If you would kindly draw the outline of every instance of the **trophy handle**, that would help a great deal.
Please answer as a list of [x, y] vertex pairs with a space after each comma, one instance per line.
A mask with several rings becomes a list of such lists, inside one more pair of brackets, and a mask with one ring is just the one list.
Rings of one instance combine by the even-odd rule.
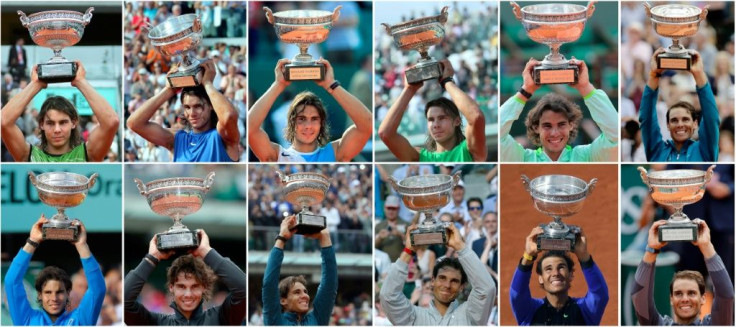
[[287, 176], [283, 173], [282, 172], [277, 170], [276, 173], [277, 173], [282, 184], [285, 184], [287, 181]]
[[214, 181], [215, 172], [209, 172], [206, 177], [204, 181], [205, 193], [210, 190], [211, 187]]
[[201, 25], [201, 21], [199, 15], [197, 15], [194, 20], [193, 23], [192, 28], [193, 32], [197, 33], [201, 32], [202, 28]]
[[389, 24], [385, 23], [381, 23], [381, 24], [385, 29], [388, 35], [391, 35], [391, 28]]
[[461, 171], [457, 171], [456, 173], [452, 175], [452, 184], [453, 188], [459, 184], [461, 177]]
[[394, 190], [398, 191], [399, 189], [398, 181], [392, 176], [389, 176], [388, 180], [387, 182], [391, 185]]
[[275, 21], [272, 10], [269, 7], [265, 6], [263, 8], [266, 14], [267, 20], [270, 24], [274, 24]]
[[651, 5], [647, 2], [645, 1], [643, 4], [644, 8], [645, 6], [646, 16], [649, 18], [651, 18]]
[[519, 5], [514, 1], [511, 1], [510, 4], [512, 7], [513, 13], [517, 20], [521, 21], [521, 9]]
[[651, 193], [652, 189], [652, 188], [649, 182], [646, 169], [640, 166], [636, 169], [639, 170], [641, 177], [642, 180], [649, 189]]
[[94, 7], [89, 7], [86, 11], [82, 18], [84, 27], [85, 26], [87, 25], [91, 22], [92, 14], [93, 10], [94, 12]]
[[595, 188], [597, 182], [597, 178], [594, 178], [590, 180], [586, 187], [586, 196], [588, 196], [592, 193]]
[[155, 27], [149, 22], [144, 22], [141, 26], [141, 28], [143, 28], [147, 30], [150, 34], [150, 31]]
[[709, 183], [712, 177], [714, 168], [716, 167], [716, 165], [712, 165], [707, 169], [705, 177], [705, 182], [703, 186], [704, 189], [705, 187], [705, 185]]
[[595, 3], [598, 1], [590, 1], [587, 6], [586, 13], [587, 11], [586, 17], [589, 19], [591, 17], [595, 10]]
[[34, 171], [29, 171], [28, 173], [30, 181], [31, 181], [32, 185], [37, 186], [37, 180], [36, 175], [32, 172]]
[[444, 25], [447, 22], [449, 13], [448, 12], [449, 8], [448, 6], [444, 6], [441, 10], [441, 12], [439, 16], [439, 20], [440, 24]]
[[87, 188], [90, 189], [94, 186], [99, 175], [98, 173], [94, 173], [89, 177], [88, 181]]
[[521, 177], [522, 183], [527, 191], [530, 192], [531, 192], [530, 181], [531, 181], [526, 175], [522, 174]]
[[338, 5], [333, 11], [332, 18], [333, 23], [338, 21], [340, 16], [340, 11], [342, 7], [342, 5]]
[[709, 10], [710, 5], [706, 5], [701, 12], [699, 16], [700, 21], [706, 20], [705, 19], [708, 13], [708, 8]]
[[134, 178], [134, 182], [136, 183], [137, 187], [139, 190], [141, 195], [146, 196], [147, 196], [147, 192], [146, 187], [140, 179], [136, 178]]
[[23, 11], [19, 10], [18, 9], [17, 13], [20, 17], [20, 20], [22, 24], [22, 26], [27, 28], [29, 24], [30, 21], [26, 14]]

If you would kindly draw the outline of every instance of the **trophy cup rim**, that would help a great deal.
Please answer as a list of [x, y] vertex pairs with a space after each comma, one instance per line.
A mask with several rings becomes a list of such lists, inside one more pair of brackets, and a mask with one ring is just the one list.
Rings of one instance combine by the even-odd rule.
[[[685, 4], [665, 4], [661, 5], [658, 5], [650, 9], [651, 15], [651, 20], [661, 24], [686, 24], [700, 21], [700, 16], [703, 10], [696, 6]], [[691, 13], [676, 15], [667, 15], [666, 9], [673, 9], [690, 10]]]
[[[425, 175], [411, 176], [396, 182], [396, 191], [403, 196], [414, 196], [436, 194], [446, 192], [452, 189], [454, 180], [453, 175], [439, 174], [427, 174]], [[427, 184], [432, 179], [440, 179], [436, 184]], [[427, 180], [427, 182], [412, 185], [412, 182], [423, 180]]]
[[[294, 205], [303, 206], [303, 205], [310, 206], [323, 201], [330, 186], [330, 179], [323, 174], [311, 172], [300, 172], [288, 175], [279, 172], [283, 184], [282, 193], [287, 201]], [[323, 194], [319, 197], [314, 196], [314, 189]]]
[[666, 170], [652, 171], [647, 173], [647, 176], [650, 186], [677, 186], [700, 185], [706, 183], [707, 175], [707, 171], [694, 169], [673, 169], [671, 170]]
[[[522, 21], [527, 22], [531, 22], [539, 24], [548, 23], [554, 24], [557, 23], [569, 23], [588, 19], [587, 11], [588, 11], [587, 7], [582, 5], [566, 3], [546, 3], [544, 4], [537, 4], [521, 7]], [[574, 10], [567, 12], [563, 11], [557, 12], [533, 11], [537, 8], [542, 8], [546, 9], [553, 8], [573, 8]]]
[[[86, 193], [94, 184], [90, 185], [90, 181], [93, 179], [80, 174], [69, 172], [61, 172], [55, 171], [53, 172], [48, 172], [37, 175], [35, 175], [36, 182], [31, 184], [39, 191], [43, 191], [44, 193], [63, 194], [71, 194]], [[75, 185], [52, 185], [48, 183], [49, 179], [56, 175], [67, 176], [72, 178], [74, 181], [79, 182]]]
[[410, 20], [391, 25], [386, 23], [381, 24], [386, 28], [388, 33], [392, 36], [400, 32], [414, 28], [417, 28], [423, 26], [434, 25], [432, 24], [438, 25], [444, 30], [444, 26], [447, 21], [449, 6], [444, 6], [438, 15], [435, 15], [417, 18]]
[[[591, 186], [583, 180], [577, 177], [571, 175], [557, 174], [550, 174], [538, 176], [525, 183], [528, 183], [527, 190], [535, 201], [540, 201], [546, 203], [573, 203], [583, 201], [589, 194], [592, 184]], [[544, 191], [548, 188], [542, 188], [539, 186], [555, 185], [559, 185], [564, 182], [568, 182], [562, 185], [579, 188], [579, 191], [565, 194], [552, 194]], [[591, 183], [595, 183], [594, 179]]]
[[[196, 188], [198, 187], [205, 188], [205, 178], [193, 177], [171, 177], [169, 178], [162, 178], [153, 180], [148, 182], [144, 184], [148, 192], [175, 187], [191, 187]], [[169, 185], [158, 185], [161, 184], [166, 184], [172, 182], [190, 182], [189, 184], [185, 183]]]
[[300, 9], [296, 10], [288, 10], [276, 12], [273, 13], [274, 19], [274, 25], [289, 25], [293, 26], [314, 25], [320, 25], [333, 22], [333, 12], [324, 10], [308, 9]]
[[[47, 10], [25, 15], [29, 20], [29, 25], [36, 24], [41, 22], [50, 21], [70, 21], [82, 24], [84, 24], [84, 13], [78, 11], [70, 10]], [[63, 14], [70, 14], [75, 16], [79, 16], [79, 18], [68, 17], [50, 18], [46, 18], [40, 17], [44, 15], [59, 14]]]

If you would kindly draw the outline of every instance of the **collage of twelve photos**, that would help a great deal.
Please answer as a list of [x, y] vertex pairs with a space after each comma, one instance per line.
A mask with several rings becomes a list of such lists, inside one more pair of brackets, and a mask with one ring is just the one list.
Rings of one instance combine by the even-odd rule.
[[1, 0], [0, 5], [0, 273], [0, 326], [186, 325], [317, 326], [715, 325], [734, 326], [734, 109], [734, 1], [481, 1], [477, 0], [263, 1]]

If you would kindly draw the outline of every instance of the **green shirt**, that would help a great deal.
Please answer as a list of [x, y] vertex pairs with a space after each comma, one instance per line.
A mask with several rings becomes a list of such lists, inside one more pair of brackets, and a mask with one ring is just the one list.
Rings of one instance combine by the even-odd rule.
[[70, 151], [64, 154], [59, 155], [55, 155], [47, 153], [41, 149], [35, 146], [31, 145], [31, 149], [28, 161], [31, 162], [88, 162], [87, 158], [86, 147], [84, 143], [82, 143], [74, 148]]
[[455, 146], [452, 150], [439, 153], [429, 151], [423, 148], [420, 150], [419, 161], [422, 162], [473, 162], [474, 160], [468, 149], [467, 140], [463, 140], [462, 142]]

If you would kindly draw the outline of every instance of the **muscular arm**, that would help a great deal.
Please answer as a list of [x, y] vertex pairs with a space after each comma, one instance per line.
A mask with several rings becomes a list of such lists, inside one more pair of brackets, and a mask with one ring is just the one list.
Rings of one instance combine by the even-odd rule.
[[705, 259], [706, 266], [713, 282], [714, 298], [711, 311], [711, 325], [733, 325], [734, 307], [734, 288], [724, 264], [719, 255], [715, 255]]
[[638, 321], [640, 325], [661, 325], [662, 318], [656, 308], [653, 295], [654, 289], [654, 276], [656, 255], [646, 252], [644, 258], [638, 267], [635, 276], [635, 284], [631, 295]]
[[[275, 326], [284, 325], [282, 318], [282, 312], [280, 302], [280, 296], [278, 286], [281, 266], [284, 254], [282, 248], [284, 243], [282, 243], [280, 248], [276, 246], [271, 249], [267, 263], [266, 269], [263, 280], [262, 294], [263, 308], [263, 322], [265, 326]], [[280, 240], [276, 242], [282, 242]]]
[[155, 268], [155, 266], [147, 260], [143, 259], [140, 264], [126, 275], [124, 283], [124, 319], [127, 325], [158, 325], [157, 313], [152, 313], [136, 300], [148, 278]]
[[249, 147], [260, 161], [265, 162], [272, 162], [278, 160], [278, 144], [271, 142], [267, 133], [261, 127], [265, 120], [269, 112], [279, 95], [282, 93], [286, 86], [275, 82], [269, 88], [253, 105], [248, 112], [247, 122], [248, 126], [248, 139]]
[[238, 112], [223, 94], [221, 94], [213, 84], [211, 80], [205, 80], [204, 84], [204, 88], [210, 100], [218, 119], [217, 127], [216, 127], [219, 134], [222, 138], [230, 158], [236, 162], [238, 159], [238, 145], [240, 141], [240, 135], [237, 124], [238, 122]]
[[97, 162], [102, 161], [108, 153], [119, 127], [120, 120], [117, 113], [102, 95], [98, 93], [85, 78], [80, 81], [76, 82], [76, 86], [86, 99], [99, 123], [99, 126], [92, 131], [88, 138], [86, 146], [88, 159]]
[[407, 297], [402, 292], [405, 281], [408, 275], [408, 262], [412, 257], [403, 251], [397, 261], [390, 266], [388, 274], [380, 291], [380, 301], [388, 319], [395, 326], [404, 326], [413, 325], [416, 318], [416, 308], [412, 305]]
[[524, 156], [525, 150], [522, 145], [515, 141], [513, 137], [509, 133], [513, 124], [519, 117], [524, 108], [526, 102], [523, 97], [518, 93], [513, 97], [509, 98], [500, 108], [500, 154], [502, 161], [515, 161], [519, 162], [524, 160]]
[[391, 152], [396, 156], [399, 161], [419, 161], [419, 153], [403, 135], [398, 134], [398, 127], [410, 101], [417, 92], [418, 87], [410, 85], [403, 90], [398, 98], [390, 108], [386, 116], [379, 127], [378, 134], [381, 139]]
[[485, 118], [476, 101], [471, 98], [464, 92], [452, 81], [445, 83], [445, 87], [451, 98], [468, 122], [465, 133], [468, 149], [476, 162], [482, 161], [486, 160], [487, 153], [485, 131]]
[[220, 281], [224, 283], [228, 290], [228, 296], [220, 307], [219, 316], [219, 322], [223, 325], [240, 325], [245, 317], [246, 313], [246, 287], [245, 283], [246, 277], [242, 270], [236, 266], [233, 262], [228, 259], [223, 257], [216, 251], [212, 248], [204, 258], [204, 262], [218, 275]]
[[529, 262], [529, 265], [524, 265], [522, 261], [517, 268], [512, 278], [512, 280], [509, 294], [512, 311], [516, 320], [519, 325], [530, 325], [535, 312], [539, 306], [541, 306], [543, 302], [542, 300], [532, 298], [529, 286], [532, 272], [533, 262]]
[[575, 147], [573, 151], [589, 151], [587, 156], [592, 161], [618, 161], [618, 153], [617, 149], [619, 141], [618, 118], [618, 113], [608, 97], [604, 91], [595, 89], [584, 97], [585, 104], [589, 108], [592, 119], [601, 130], [602, 134], [597, 137], [591, 144]]
[[458, 252], [458, 258], [467, 275], [468, 281], [472, 287], [470, 294], [466, 303], [468, 304], [468, 319], [472, 325], [477, 325], [482, 326], [486, 325], [496, 296], [496, 286], [492, 278], [486, 271], [484, 265], [470, 247], [467, 246]]
[[[85, 257], [84, 251], [79, 251], [84, 272], [88, 283], [88, 287], [82, 299], [78, 308], [79, 312], [79, 325], [96, 325], [100, 313], [106, 292], [106, 287], [104, 277], [100, 268], [99, 264], [91, 254]], [[90, 251], [87, 249], [87, 253]]]
[[20, 162], [27, 161], [30, 153], [30, 146], [25, 140], [22, 130], [16, 124], [17, 119], [21, 117], [27, 105], [32, 101], [33, 97], [45, 87], [41, 82], [36, 81], [32, 81], [16, 95], [10, 99], [6, 105], [1, 109], [2, 123], [0, 130], [2, 136], [2, 140], [15, 161]]
[[582, 311], [587, 324], [592, 325], [599, 325], [603, 315], [609, 299], [609, 295], [606, 282], [602, 273], [591, 257], [587, 262], [579, 262], [588, 287], [588, 291], [585, 296], [578, 304]]
[[335, 150], [336, 160], [343, 162], [350, 161], [354, 157], [359, 154], [372, 135], [372, 118], [371, 113], [361, 101], [340, 86], [335, 89], [331, 94], [348, 115], [355, 124], [346, 129], [341, 138], [333, 142], [336, 148]]
[[174, 133], [160, 125], [150, 120], [159, 108], [175, 94], [174, 90], [167, 86], [152, 98], [145, 101], [141, 107], [131, 114], [127, 121], [127, 127], [147, 140], [159, 146], [163, 146], [173, 152], [174, 140]]
[[33, 311], [28, 299], [23, 282], [23, 278], [27, 270], [35, 248], [27, 244], [21, 249], [13, 260], [6, 274], [4, 287], [7, 297], [8, 307], [12, 321], [14, 325], [28, 325]]
[[701, 87], [698, 83], [697, 92], [701, 109], [701, 118], [698, 131], [699, 141], [699, 148], [703, 161], [718, 161], [719, 147], [719, 128], [720, 122], [719, 115], [715, 100], [710, 84], [706, 81]]
[[660, 151], [661, 152], [665, 144], [662, 138], [661, 132], [658, 123], [656, 108], [658, 94], [658, 90], [655, 88], [651, 88], [651, 86], [658, 86], [658, 84], [653, 83], [650, 77], [650, 81], [644, 92], [641, 101], [639, 115], [639, 121], [641, 128], [642, 136], [642, 140], [644, 144], [647, 160], [652, 161]]
[[321, 280], [313, 304], [315, 317], [319, 325], [328, 325], [337, 294], [338, 280], [336, 259], [334, 249], [330, 244], [326, 247], [321, 247], [321, 254], [322, 261], [321, 268]]

